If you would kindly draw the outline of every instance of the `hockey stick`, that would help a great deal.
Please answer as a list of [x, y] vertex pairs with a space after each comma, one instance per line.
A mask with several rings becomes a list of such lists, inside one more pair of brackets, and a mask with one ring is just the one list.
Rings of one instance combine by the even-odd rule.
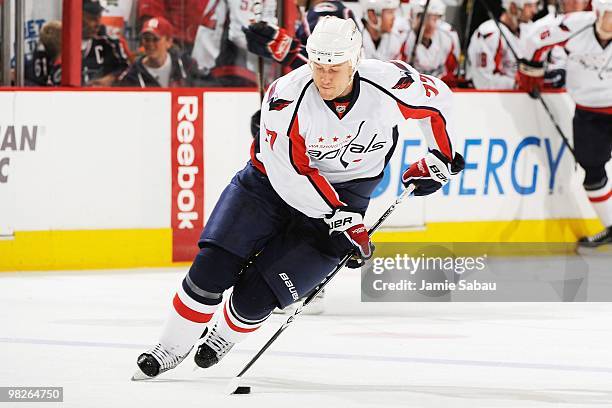
[[[264, 79], [264, 65], [262, 56], [257, 56], [257, 84], [258, 92], [260, 97], [260, 101], [263, 101], [265, 92]], [[256, 22], [260, 22], [262, 20], [263, 8], [263, 0], [255, 0], [252, 7], [252, 11]]]
[[467, 18], [466, 27], [464, 33], [464, 37], [461, 51], [463, 58], [458, 75], [461, 78], [465, 78], [466, 73], [467, 53], [467, 49], [469, 41], [469, 36], [475, 7], [474, 6], [474, 0], [467, 0], [466, 4], [466, 8]]
[[[534, 95], [541, 103], [554, 126], [561, 137], [565, 145], [571, 153], [576, 163], [577, 163], [576, 154], [573, 148], [570, 144], [569, 141], [561, 129], [541, 95], [539, 91]], [[489, 16], [489, 18], [493, 20], [496, 25], [507, 45], [514, 57], [517, 62], [517, 64], [520, 59], [505, 34], [502, 30], [499, 22], [494, 16], [491, 10], [487, 4], [485, 0], [480, 0], [481, 3]]]
[[421, 20], [420, 20], [417, 32], [417, 36], [409, 59], [408, 64], [412, 64], [414, 60], [416, 54], [416, 50], [422, 38], [425, 27], [424, 23], [427, 16], [427, 13], [430, 2], [430, 0], [427, 0], [422, 14]]
[[[353, 254], [353, 251], [344, 256], [337, 265], [318, 286], [302, 303], [295, 311], [258, 352], [230, 382], [226, 389], [226, 394], [234, 394], [238, 388], [242, 377], [254, 364], [281, 334], [313, 300], [342, 268], [346, 264]], [[402, 201], [414, 191], [414, 186], [410, 186], [404, 190], [397, 198], [395, 202], [385, 211], [373, 226], [369, 229], [368, 233], [371, 237], [376, 231]]]

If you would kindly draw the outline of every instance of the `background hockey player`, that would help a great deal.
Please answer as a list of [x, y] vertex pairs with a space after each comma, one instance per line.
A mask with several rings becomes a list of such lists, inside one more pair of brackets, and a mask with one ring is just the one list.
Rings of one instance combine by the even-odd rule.
[[406, 39], [410, 28], [407, 22], [404, 18], [395, 18], [400, 4], [399, 0], [360, 0], [360, 4], [363, 12], [362, 22], [364, 27], [362, 32], [363, 36], [364, 57], [378, 59], [384, 61], [400, 58], [401, 50], [402, 46]]
[[471, 79], [476, 89], [515, 89], [516, 83], [517, 62], [510, 48], [512, 48], [521, 58], [522, 48], [519, 40], [523, 30], [531, 21], [536, 11], [537, 0], [503, 0], [503, 6], [504, 10], [499, 19], [500, 26], [505, 35], [501, 35], [495, 21], [489, 20], [480, 25], [471, 38], [467, 54], [468, 59], [467, 74], [468, 79]]
[[[446, 7], [442, 0], [430, 0], [426, 17], [423, 16], [426, 0], [420, 0], [410, 7], [411, 23], [411, 29], [402, 47], [402, 59], [409, 62], [419, 72], [439, 77], [450, 86], [456, 85], [457, 79], [460, 48], [458, 35], [444, 19]], [[422, 18], [425, 18], [423, 33], [415, 52], [414, 47], [417, 40], [419, 26]], [[410, 59], [414, 51], [414, 60]]]
[[39, 40], [30, 60], [26, 61], [25, 72], [26, 85], [35, 86], [59, 86], [61, 81], [61, 57], [62, 41], [61, 37], [62, 29], [62, 21], [52, 20], [45, 23], [41, 29]]
[[[343, 256], [350, 252], [359, 260], [372, 256], [369, 236], [363, 222], [370, 196], [380, 180], [397, 142], [398, 124], [409, 118], [419, 119], [430, 151], [406, 170], [402, 177], [403, 184], [416, 186], [415, 194], [426, 195], [435, 192], [463, 167], [461, 155], [455, 155], [452, 140], [451, 91], [441, 80], [420, 74], [406, 64], [366, 60], [360, 63], [361, 35], [352, 19], [325, 17], [320, 20], [306, 44], [310, 63], [273, 82], [263, 100], [260, 134], [253, 144], [249, 163], [233, 179], [223, 192], [206, 224], [199, 243], [200, 251], [174, 297], [173, 305], [158, 344], [138, 357], [135, 379], [148, 379], [176, 366], [187, 356], [218, 308], [222, 308], [195, 353], [196, 365], [205, 368], [216, 364], [234, 345], [259, 328], [277, 306], [284, 307], [310, 291], [332, 270]], [[223, 300], [223, 292], [231, 287], [234, 291]]]
[[531, 93], [537, 92], [542, 85], [543, 65], [547, 54], [553, 46], [562, 46], [568, 54], [566, 70], [566, 88], [577, 105], [573, 121], [574, 149], [578, 163], [585, 170], [584, 187], [594, 209], [605, 228], [602, 232], [593, 236], [581, 238], [578, 244], [589, 247], [612, 243], [612, 182], [606, 171], [606, 163], [610, 160], [612, 148], [612, 47], [610, 43], [612, 39], [612, 0], [594, 0], [592, 4], [594, 11], [573, 13], [546, 26], [539, 27], [537, 31], [525, 39], [525, 50], [531, 61], [523, 61], [520, 67], [519, 81], [521, 88]]

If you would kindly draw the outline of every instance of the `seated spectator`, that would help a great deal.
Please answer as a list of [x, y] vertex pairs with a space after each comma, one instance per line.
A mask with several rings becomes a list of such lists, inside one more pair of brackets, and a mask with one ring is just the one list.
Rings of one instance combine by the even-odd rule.
[[[536, 5], [538, 0], [503, 0], [504, 10], [499, 19], [500, 26], [503, 32], [502, 36], [494, 20], [486, 21], [480, 25], [471, 38], [467, 54], [468, 59], [467, 74], [468, 79], [471, 79], [476, 89], [492, 89], [497, 90], [512, 89], [516, 87], [517, 60], [513, 54], [512, 49], [521, 57], [522, 47], [520, 42], [521, 34], [525, 35], [525, 29], [531, 21], [537, 10]], [[512, 44], [507, 44], [507, 40]]]
[[120, 86], [151, 87], [176, 87], [193, 86], [195, 81], [199, 78], [195, 61], [185, 53], [181, 53], [173, 48], [172, 25], [162, 17], [150, 19], [145, 23], [141, 31], [141, 39], [145, 55], [141, 57], [126, 71], [119, 78]]
[[402, 18], [396, 18], [396, 12], [400, 5], [400, 0], [360, 0], [360, 4], [363, 10], [363, 15], [362, 22], [364, 27], [362, 31], [363, 37], [363, 46], [365, 58], [371, 58], [386, 61], [400, 58], [401, 50], [409, 31], [409, 27], [407, 21]]
[[38, 42], [31, 59], [27, 60], [25, 66], [25, 82], [26, 86], [59, 86], [61, 81], [61, 60], [62, 38], [62, 24], [60, 21], [52, 20], [44, 24], [41, 29]]
[[[441, 0], [430, 0], [426, 17], [423, 16], [426, 1], [422, 0], [415, 3], [411, 8], [411, 29], [402, 49], [402, 58], [413, 66], [421, 73], [430, 75], [440, 78], [450, 86], [455, 86], [457, 82], [458, 67], [460, 48], [458, 35], [449, 24], [444, 21], [446, 6]], [[415, 46], [421, 21], [424, 18], [422, 36], [415, 50]]]
[[120, 41], [116, 38], [111, 38], [106, 32], [105, 26], [100, 23], [102, 11], [105, 9], [100, 5], [99, 0], [83, 0], [83, 4], [82, 53], [83, 57], [82, 66], [82, 81], [84, 86], [111, 86], [122, 72], [128, 68], [127, 55]]

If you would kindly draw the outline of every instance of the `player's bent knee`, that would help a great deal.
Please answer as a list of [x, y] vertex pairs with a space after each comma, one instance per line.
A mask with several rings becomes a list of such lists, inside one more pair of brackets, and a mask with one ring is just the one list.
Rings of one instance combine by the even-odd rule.
[[585, 167], [585, 175], [583, 183], [583, 187], [588, 191], [593, 190], [597, 190], [601, 188], [606, 185], [608, 179], [606, 174], [605, 165], [601, 166], [591, 167]]
[[244, 259], [233, 254], [215, 245], [205, 244], [195, 258], [189, 271], [182, 282], [182, 286], [186, 293], [195, 300], [201, 303], [208, 304], [217, 304], [221, 302], [223, 292], [235, 284], [239, 274], [245, 263]]

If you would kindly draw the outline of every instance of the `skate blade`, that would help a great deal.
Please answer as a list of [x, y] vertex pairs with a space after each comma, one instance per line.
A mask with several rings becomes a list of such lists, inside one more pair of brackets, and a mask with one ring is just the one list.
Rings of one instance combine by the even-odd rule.
[[578, 255], [599, 256], [608, 256], [612, 255], [612, 244], [606, 244], [608, 243], [595, 246], [577, 245], [576, 252]]
[[142, 372], [141, 370], [137, 370], [133, 375], [131, 378], [131, 381], [143, 381], [148, 380], [153, 378], [155, 377], [150, 377]]

